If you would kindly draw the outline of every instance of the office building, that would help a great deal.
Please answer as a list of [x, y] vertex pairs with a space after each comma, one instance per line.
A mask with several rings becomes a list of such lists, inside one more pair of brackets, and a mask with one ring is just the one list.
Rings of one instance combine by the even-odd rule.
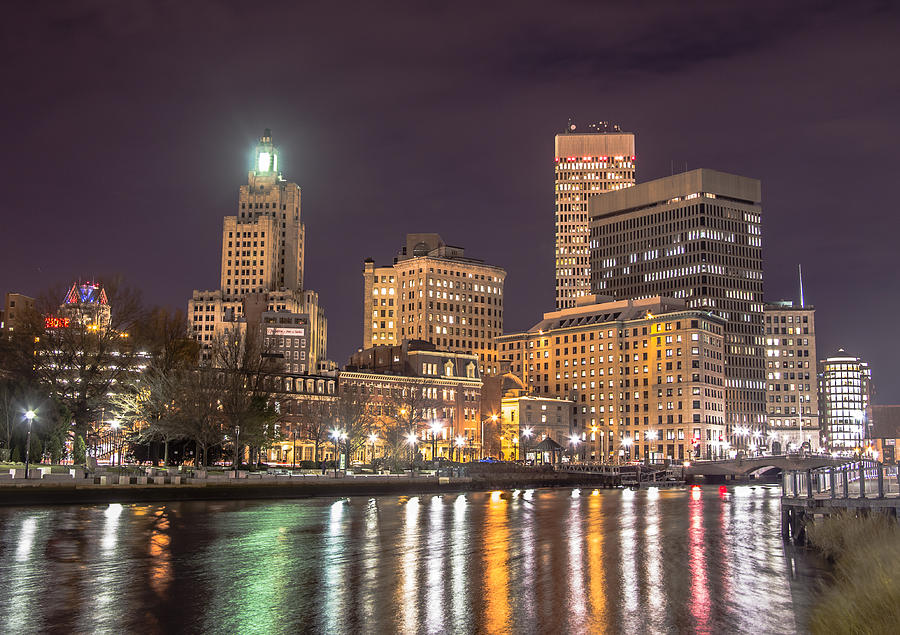
[[871, 373], [868, 364], [859, 358], [847, 354], [843, 349], [839, 349], [838, 354], [822, 361], [819, 382], [820, 409], [826, 446], [829, 451], [849, 454], [859, 452], [866, 440], [870, 439], [871, 417], [870, 405]]
[[523, 333], [506, 334], [497, 339], [501, 355], [531, 394], [573, 401], [572, 422], [574, 453], [581, 460], [610, 461], [715, 458], [727, 456], [730, 446], [724, 437], [724, 319], [699, 308], [687, 307], [683, 300], [658, 297], [616, 301], [596, 296], [581, 297], [574, 307], [544, 314], [545, 318]]
[[818, 383], [816, 373], [816, 361], [815, 308], [811, 306], [801, 306], [790, 301], [766, 304], [764, 311], [765, 329], [766, 397], [768, 436], [766, 444], [773, 454], [799, 450], [818, 451], [820, 444], [820, 434], [818, 410]]
[[593, 292], [620, 299], [667, 296], [684, 300], [687, 307], [714, 313], [725, 319], [725, 419], [729, 443], [748, 449], [754, 437], [766, 433], [764, 349], [761, 186], [758, 180], [701, 168], [595, 197], [590, 200], [591, 279]]
[[406, 234], [405, 243], [390, 266], [377, 266], [371, 258], [364, 261], [363, 347], [398, 345], [405, 339], [417, 339], [430, 342], [443, 349], [455, 352], [473, 352], [479, 356], [481, 375], [498, 374], [499, 366], [494, 338], [503, 333], [503, 296], [506, 273], [503, 269], [465, 255], [463, 248], [447, 245], [437, 233]]
[[635, 183], [635, 165], [634, 134], [622, 132], [618, 127], [606, 123], [592, 124], [581, 130], [570, 122], [565, 131], [555, 136], [555, 225], [556, 229], [555, 252], [556, 309], [572, 307], [578, 297], [591, 294], [590, 278], [588, 198], [598, 194], [628, 187]]
[[326, 358], [327, 323], [316, 292], [303, 289], [305, 241], [305, 229], [300, 216], [301, 191], [298, 185], [283, 178], [279, 165], [279, 150], [273, 143], [271, 132], [267, 128], [255, 148], [246, 184], [240, 187], [236, 215], [224, 217], [222, 235], [220, 289], [210, 291], [194, 291], [187, 307], [192, 333], [201, 346], [201, 361], [211, 361], [211, 347], [227, 330], [266, 335], [263, 322], [303, 327], [304, 337], [290, 338], [292, 347], [280, 352], [291, 357], [291, 372], [315, 373], [318, 363]]

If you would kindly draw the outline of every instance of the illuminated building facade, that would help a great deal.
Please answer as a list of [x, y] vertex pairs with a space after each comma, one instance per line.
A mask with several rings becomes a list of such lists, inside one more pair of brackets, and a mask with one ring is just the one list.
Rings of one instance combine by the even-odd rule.
[[503, 331], [503, 296], [506, 273], [503, 269], [466, 256], [463, 249], [445, 244], [437, 233], [407, 234], [405, 243], [391, 266], [378, 267], [371, 258], [364, 261], [363, 348], [382, 345], [395, 345], [406, 339], [424, 340], [449, 351], [460, 352], [473, 352], [479, 356], [482, 375], [496, 374], [499, 369], [497, 351], [494, 339]]
[[210, 361], [213, 342], [231, 328], [245, 333], [249, 323], [251, 331], [259, 330], [264, 313], [281, 312], [281, 316], [269, 316], [275, 320], [305, 320], [306, 360], [299, 360], [300, 349], [290, 348], [291, 368], [304, 366], [305, 372], [315, 372], [318, 362], [326, 358], [327, 323], [316, 292], [303, 289], [305, 238], [305, 230], [300, 218], [300, 186], [282, 178], [279, 166], [279, 153], [270, 132], [267, 128], [256, 146], [247, 184], [240, 187], [237, 214], [223, 218], [220, 289], [212, 291], [194, 291], [187, 307], [193, 335], [201, 345], [201, 360]]
[[91, 329], [108, 328], [111, 318], [111, 311], [106, 293], [102, 286], [98, 283], [92, 282], [75, 282], [68, 291], [60, 308], [58, 316], [51, 316], [47, 319], [61, 318], [63, 322], [54, 324], [54, 326], [70, 326], [66, 319]]
[[869, 431], [871, 423], [870, 408], [870, 394], [871, 372], [868, 364], [857, 357], [848, 355], [841, 348], [837, 355], [826, 359], [821, 362], [820, 386], [819, 391], [822, 423], [827, 449], [832, 452], [849, 453], [857, 451], [870, 436]]
[[[572, 419], [575, 403], [566, 399], [514, 393], [503, 395], [501, 402], [500, 434], [501, 452], [500, 459], [507, 460], [527, 459], [530, 450], [544, 439], [550, 438], [564, 448], [575, 449], [570, 443], [573, 434]], [[543, 463], [543, 456], [534, 459]]]
[[713, 313], [725, 318], [725, 386], [727, 438], [731, 444], [748, 449], [753, 439], [766, 433], [763, 301], [761, 184], [758, 180], [701, 168], [590, 199], [591, 281], [593, 292], [621, 299], [662, 295], [683, 299], [688, 307]]
[[764, 311], [765, 327], [766, 385], [768, 444], [773, 454], [797, 450], [803, 447], [813, 452], [820, 448], [820, 434], [818, 410], [818, 385], [816, 373], [816, 359], [815, 307], [801, 306], [790, 301], [766, 304]]
[[607, 124], [592, 124], [584, 130], [578, 130], [571, 121], [566, 131], [555, 136], [555, 225], [556, 229], [555, 252], [556, 308], [560, 309], [574, 306], [576, 298], [591, 294], [588, 199], [597, 194], [629, 187], [635, 183], [635, 165], [634, 134], [621, 132], [618, 127]]
[[[415, 391], [423, 397], [420, 402], [427, 411], [420, 421], [413, 422], [418, 440], [418, 449], [428, 461], [432, 458], [432, 452], [436, 450], [438, 456], [448, 457], [473, 458], [481, 449], [481, 395], [482, 385], [478, 355], [444, 350], [429, 342], [417, 340], [403, 340], [399, 345], [370, 347], [354, 354], [339, 375], [340, 390], [359, 394], [386, 416], [382, 423], [391, 425], [390, 415], [391, 406], [403, 405], [405, 399], [400, 396], [404, 391]], [[438, 431], [432, 445], [432, 423], [436, 424]], [[384, 443], [383, 434], [379, 443]]]
[[530, 395], [572, 400], [572, 439], [568, 447], [582, 460], [617, 461], [648, 458], [681, 460], [727, 456], [729, 445], [724, 436], [724, 336], [725, 320], [702, 309], [686, 307], [684, 301], [660, 297], [616, 301], [596, 296], [585, 296], [574, 307], [544, 314], [544, 319], [523, 333], [507, 334], [497, 339], [501, 356], [511, 364], [511, 372], [518, 374]]

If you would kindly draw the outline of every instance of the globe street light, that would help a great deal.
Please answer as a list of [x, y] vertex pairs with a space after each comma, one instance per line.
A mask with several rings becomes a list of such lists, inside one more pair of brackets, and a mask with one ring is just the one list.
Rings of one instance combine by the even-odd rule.
[[436, 443], [438, 434], [443, 429], [439, 421], [433, 420], [431, 424], [432, 440], [432, 459], [436, 467], [437, 461]]
[[336, 429], [332, 430], [330, 435], [332, 439], [335, 451], [334, 462], [334, 477], [337, 478], [338, 467], [338, 463], [339, 447], [338, 443], [342, 438], [342, 432]]
[[633, 444], [633, 440], [632, 437], [627, 436], [622, 439], [621, 444], [624, 449], [625, 447], [626, 457], [629, 461], [631, 457], [630, 448]]
[[[417, 435], [412, 431], [407, 434], [406, 438], [406, 442], [410, 447], [410, 463], [412, 468], [413, 457], [415, 446], [418, 441]], [[411, 477], [412, 475], [412, 469], [411, 470]]]
[[572, 462], [574, 462], [576, 450], [577, 450], [577, 446], [580, 440], [577, 435], [571, 435], [570, 438], [570, 444], [572, 447]]
[[28, 426], [26, 440], [25, 474], [25, 478], [29, 479], [29, 471], [30, 439], [32, 427], [32, 422], [36, 415], [34, 411], [29, 409], [24, 415]]
[[[111, 463], [114, 467], [116, 464], [116, 455], [118, 451], [118, 438], [119, 424], [118, 420], [114, 419], [110, 421], [110, 426], [113, 431], [113, 450]], [[121, 456], [119, 459], [119, 464], [121, 467]]]
[[455, 444], [457, 448], [458, 460], [462, 461], [463, 456], [464, 448], [466, 444], [466, 438], [460, 435], [455, 438]]
[[528, 442], [533, 434], [533, 430], [531, 427], [527, 427], [522, 430], [521, 434], [523, 438], [522, 445], [523, 443], [523, 452], [525, 455], [526, 462], [527, 460], [527, 446]]
[[377, 434], [373, 433], [368, 434], [368, 439], [371, 444], [372, 448], [371, 455], [371, 462], [373, 466], [373, 472], [374, 470], [375, 450], [375, 446], [378, 439]]

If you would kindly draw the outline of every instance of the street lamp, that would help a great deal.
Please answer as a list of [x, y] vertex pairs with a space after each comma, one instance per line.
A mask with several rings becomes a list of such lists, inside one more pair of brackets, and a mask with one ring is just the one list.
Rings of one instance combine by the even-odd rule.
[[338, 456], [340, 451], [338, 443], [342, 438], [342, 434], [340, 430], [335, 429], [331, 431], [331, 436], [333, 443], [335, 451], [334, 462], [334, 475], [337, 479], [338, 465]]
[[572, 462], [574, 462], [575, 454], [577, 450], [577, 446], [580, 440], [577, 435], [571, 435], [570, 438], [570, 444], [572, 447]]
[[460, 462], [462, 462], [463, 454], [466, 443], [466, 438], [461, 435], [456, 437], [455, 444], [457, 448], [457, 457]]
[[437, 456], [436, 445], [437, 437], [438, 433], [443, 429], [439, 421], [433, 420], [431, 424], [432, 440], [432, 461], [437, 465]]
[[415, 446], [418, 441], [417, 435], [412, 431], [407, 434], [406, 438], [406, 442], [410, 447], [410, 463], [412, 467], [413, 454]]
[[24, 415], [28, 425], [26, 438], [25, 477], [27, 480], [29, 477], [30, 439], [32, 428], [32, 422], [36, 415], [34, 411], [29, 409]]
[[530, 427], [525, 427], [521, 432], [523, 439], [522, 443], [524, 447], [523, 448], [523, 452], [525, 456], [527, 462], [527, 448], [528, 442], [533, 434], [533, 429]]
[[240, 426], [236, 424], [234, 428], [235, 432], [235, 445], [234, 470], [236, 474], [240, 467], [240, 442], [239, 444]]
[[631, 457], [630, 448], [633, 444], [633, 437], [627, 436], [622, 438], [621, 445], [625, 449], [626, 455], [626, 460], [630, 460]]
[[[119, 444], [119, 428], [120, 428], [118, 420], [114, 419], [110, 421], [110, 427], [113, 431], [113, 451], [111, 464], [114, 466], [116, 465], [116, 456], [118, 452]], [[121, 455], [119, 455], [119, 459], [118, 463], [121, 467]]]
[[519, 446], [519, 440], [518, 436], [513, 436], [512, 438], [512, 442], [514, 446], [516, 459], [517, 461], [520, 459]]
[[481, 424], [481, 435], [480, 439], [481, 445], [481, 458], [484, 458], [485, 454], [485, 448], [484, 425], [485, 421], [490, 420], [494, 423], [496, 423], [498, 419], [498, 415], [494, 414], [486, 418], [482, 419]]
[[368, 434], [368, 439], [371, 444], [372, 449], [371, 452], [371, 457], [370, 461], [373, 467], [373, 471], [374, 473], [375, 446], [378, 439], [377, 434], [373, 433]]

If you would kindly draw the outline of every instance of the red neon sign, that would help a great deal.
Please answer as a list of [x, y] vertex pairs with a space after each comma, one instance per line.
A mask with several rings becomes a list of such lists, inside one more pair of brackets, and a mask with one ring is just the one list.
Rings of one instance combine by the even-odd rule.
[[52, 329], [65, 328], [69, 328], [70, 324], [70, 318], [64, 317], [49, 316], [45, 318], [45, 328]]

